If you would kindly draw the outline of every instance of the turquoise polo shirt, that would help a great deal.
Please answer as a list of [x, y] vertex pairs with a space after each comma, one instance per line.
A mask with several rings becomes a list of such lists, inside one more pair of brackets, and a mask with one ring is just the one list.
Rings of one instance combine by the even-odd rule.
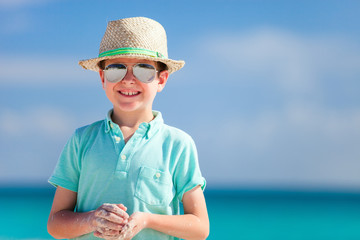
[[[98, 208], [104, 203], [121, 203], [126, 206], [129, 215], [137, 211], [171, 215], [180, 214], [179, 204], [182, 200], [184, 193], [199, 185], [204, 189], [206, 183], [200, 171], [196, 147], [192, 138], [183, 131], [165, 124], [160, 112], [153, 111], [154, 119], [148, 123], [142, 123], [126, 144], [119, 126], [111, 120], [112, 111], [108, 112], [106, 119], [77, 129], [66, 144], [61, 154], [55, 169], [49, 180], [51, 184], [77, 192], [76, 212], [87, 212]], [[178, 239], [171, 236], [149, 229], [144, 229], [134, 239], [155, 239], [159, 240], [166, 239]], [[80, 239], [97, 239], [92, 233], [77, 238]]]

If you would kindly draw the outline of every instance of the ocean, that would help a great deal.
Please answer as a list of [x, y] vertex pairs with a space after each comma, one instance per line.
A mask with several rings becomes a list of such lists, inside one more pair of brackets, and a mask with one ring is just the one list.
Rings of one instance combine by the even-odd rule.
[[[210, 233], [209, 240], [225, 240], [229, 239], [262, 240], [360, 240], [360, 193], [316, 192], [261, 190], [222, 190], [206, 189], [205, 194], [210, 220]], [[54, 188], [0, 188], [0, 240], [11, 239], [53, 239], [47, 232], [46, 225], [54, 192]]]

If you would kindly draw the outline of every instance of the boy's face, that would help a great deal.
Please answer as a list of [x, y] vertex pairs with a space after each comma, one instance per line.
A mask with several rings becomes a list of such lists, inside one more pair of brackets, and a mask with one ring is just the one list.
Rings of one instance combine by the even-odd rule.
[[104, 71], [100, 70], [99, 72], [103, 88], [108, 98], [114, 107], [114, 111], [127, 112], [149, 113], [148, 111], [152, 112], [152, 104], [157, 92], [160, 92], [165, 86], [169, 74], [167, 70], [161, 72], [156, 74], [156, 78], [150, 83], [144, 83], [138, 80], [133, 74], [133, 66], [138, 63], [144, 63], [149, 64], [157, 68], [156, 63], [157, 62], [146, 60], [127, 58], [118, 58], [105, 61], [103, 67], [105, 67], [111, 64], [123, 64], [127, 66], [127, 72], [125, 76], [121, 81], [114, 83], [107, 81], [104, 76]]

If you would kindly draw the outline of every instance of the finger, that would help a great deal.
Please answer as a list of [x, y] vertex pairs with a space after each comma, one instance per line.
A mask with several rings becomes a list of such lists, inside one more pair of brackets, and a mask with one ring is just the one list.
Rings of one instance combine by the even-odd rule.
[[127, 207], [122, 204], [115, 204], [124, 211], [127, 211]]
[[104, 233], [104, 235], [109, 236], [119, 236], [120, 235], [120, 231], [118, 230], [106, 230]]
[[117, 215], [124, 218], [125, 219], [129, 218], [129, 216], [125, 211], [115, 204], [104, 204], [103, 203], [102, 208], [110, 212], [112, 212]]
[[107, 239], [108, 240], [114, 240], [119, 239], [119, 235], [118, 235], [111, 236], [105, 235], [99, 231], [96, 231], [92, 234], [95, 236], [99, 238]]
[[120, 234], [120, 230], [114, 230], [107, 228], [98, 228], [95, 230], [104, 236], [119, 236]]
[[101, 232], [100, 233], [97, 229], [95, 232], [94, 230], [94, 234], [93, 232], [94, 236], [99, 237], [102, 235]]
[[98, 227], [95, 232], [97, 232], [101, 234], [105, 234], [104, 233], [107, 229], [102, 227]]
[[125, 223], [125, 219], [124, 218], [117, 215], [111, 212], [107, 211], [103, 209], [102, 209], [95, 212], [95, 216], [102, 218], [107, 220], [118, 224], [122, 224]]
[[112, 230], [116, 230], [118, 231], [122, 230], [123, 226], [123, 224], [118, 224], [107, 220], [102, 218], [97, 218], [95, 219], [96, 227], [97, 229], [100, 228]]
[[120, 234], [120, 239], [130, 239], [135, 236], [138, 232], [137, 228], [138, 228], [135, 222], [134, 221], [130, 221], [129, 223], [124, 226]]

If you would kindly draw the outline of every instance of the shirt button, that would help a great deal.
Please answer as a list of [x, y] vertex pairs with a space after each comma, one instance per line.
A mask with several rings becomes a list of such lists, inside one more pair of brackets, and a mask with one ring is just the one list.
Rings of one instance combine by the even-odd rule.
[[121, 158], [122, 160], [126, 160], [126, 155], [122, 155]]
[[120, 142], [121, 138], [117, 136], [115, 136], [115, 140], [116, 142]]
[[160, 178], [161, 174], [160, 173], [156, 173], [156, 176], [155, 174], [156, 178]]
[[111, 123], [110, 122], [110, 127], [113, 128], [113, 124]]

